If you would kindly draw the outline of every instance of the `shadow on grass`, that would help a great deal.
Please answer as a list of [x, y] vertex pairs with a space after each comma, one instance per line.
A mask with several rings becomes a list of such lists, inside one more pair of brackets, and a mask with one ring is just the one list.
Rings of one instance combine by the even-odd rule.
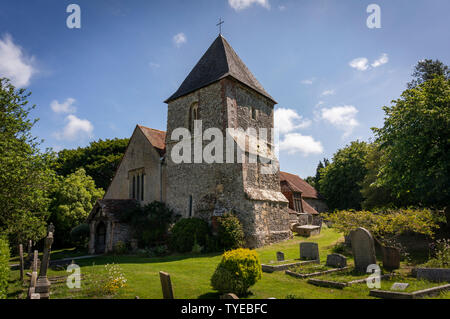
[[103, 265], [112, 263], [116, 263], [121, 264], [121, 263], [132, 264], [149, 264], [162, 263], [175, 262], [189, 259], [193, 259], [197, 260], [202, 259], [217, 257], [222, 255], [222, 253], [211, 253], [209, 254], [200, 255], [198, 254], [180, 254], [172, 255], [161, 257], [142, 257], [135, 255], [118, 255], [108, 254], [84, 259], [76, 260], [76, 263], [80, 266], [88, 266], [93, 264], [98, 265]]

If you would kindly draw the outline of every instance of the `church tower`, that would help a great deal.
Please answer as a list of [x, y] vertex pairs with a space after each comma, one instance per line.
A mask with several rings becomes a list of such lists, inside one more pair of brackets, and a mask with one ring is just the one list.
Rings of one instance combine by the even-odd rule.
[[[276, 102], [255, 78], [223, 36], [219, 35], [193, 69], [175, 93], [165, 101], [168, 105], [166, 144], [167, 181], [166, 200], [168, 205], [185, 218], [196, 217], [209, 221], [227, 211], [233, 211], [243, 225], [247, 246], [253, 248], [293, 237], [290, 228], [290, 218], [296, 218], [288, 208], [288, 201], [281, 192], [278, 166], [272, 174], [261, 173], [261, 168], [269, 164], [251, 162], [250, 158], [264, 149], [269, 155], [273, 147], [271, 143], [260, 143], [253, 145], [248, 140], [243, 142], [236, 135], [231, 138], [234, 153], [234, 163], [227, 163], [225, 152], [227, 141], [223, 140], [223, 162], [207, 163], [203, 160], [194, 162], [194, 155], [191, 156], [191, 163], [176, 163], [172, 157], [172, 151], [178, 142], [172, 139], [172, 133], [178, 128], [185, 128], [194, 133], [195, 120], [201, 121], [203, 133], [210, 128], [219, 128], [225, 138], [227, 128], [244, 129], [253, 128], [257, 131], [262, 128], [272, 132], [274, 123], [274, 106]], [[192, 154], [196, 143], [204, 148], [212, 141], [193, 136], [190, 140]], [[238, 148], [246, 158], [240, 164], [237, 160]], [[277, 159], [272, 156], [272, 163], [278, 164]]]

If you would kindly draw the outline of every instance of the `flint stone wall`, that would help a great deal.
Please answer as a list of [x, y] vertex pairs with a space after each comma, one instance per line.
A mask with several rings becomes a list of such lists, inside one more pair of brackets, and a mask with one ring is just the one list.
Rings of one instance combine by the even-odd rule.
[[[235, 144], [235, 160], [233, 164], [221, 163], [175, 164], [172, 159], [171, 152], [176, 142], [171, 140], [172, 131], [180, 127], [189, 128], [189, 109], [194, 103], [198, 103], [199, 116], [202, 121], [202, 132], [209, 128], [221, 128], [224, 137], [226, 127], [241, 127], [246, 130], [246, 125], [268, 125], [273, 126], [273, 106], [269, 111], [269, 100], [245, 88], [237, 82], [228, 79], [224, 79], [171, 102], [168, 106], [167, 133], [166, 145], [167, 153], [167, 204], [178, 213], [185, 217], [189, 217], [189, 202], [192, 195], [192, 216], [202, 218], [209, 222], [215, 212], [233, 211], [242, 223], [248, 247], [258, 247], [289, 238], [293, 235], [289, 228], [290, 222], [290, 216], [287, 208], [288, 202], [284, 197], [268, 199], [254, 193], [262, 189], [271, 194], [280, 193], [279, 172], [271, 175], [258, 174], [260, 164], [237, 163], [237, 150]], [[250, 106], [257, 106], [259, 122], [251, 123]], [[211, 141], [201, 141], [196, 141], [203, 148]], [[192, 161], [195, 139], [191, 139]], [[223, 143], [224, 162], [226, 159], [225, 153], [226, 143]]]

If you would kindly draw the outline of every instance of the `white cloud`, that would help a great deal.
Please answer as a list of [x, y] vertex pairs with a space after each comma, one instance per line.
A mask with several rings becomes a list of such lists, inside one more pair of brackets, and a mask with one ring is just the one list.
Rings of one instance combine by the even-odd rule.
[[85, 137], [92, 137], [92, 133], [94, 128], [90, 121], [84, 119], [80, 119], [74, 115], [68, 115], [65, 120], [67, 123], [61, 132], [56, 133], [55, 136], [58, 139], [63, 140], [61, 139], [68, 140], [74, 140]]
[[304, 79], [306, 80], [302, 80], [301, 83], [305, 85], [312, 85], [314, 81], [314, 79]]
[[375, 68], [380, 66], [389, 62], [389, 58], [387, 54], [385, 53], [383, 53], [380, 57], [380, 58], [374, 61], [371, 65], [371, 66]]
[[25, 87], [29, 85], [32, 75], [36, 73], [36, 71], [33, 66], [32, 63], [34, 59], [33, 57], [29, 58], [24, 56], [24, 53], [22, 52], [22, 48], [13, 43], [12, 37], [7, 33], [0, 41], [0, 77], [5, 77], [10, 79], [12, 84], [17, 87]]
[[364, 71], [368, 69], [369, 67], [369, 62], [367, 58], [363, 57], [359, 58], [357, 58], [349, 62], [349, 64], [351, 67], [356, 69], [360, 71]]
[[305, 136], [301, 134], [297, 133], [290, 133], [285, 135], [284, 140], [280, 141], [280, 151], [286, 151], [290, 154], [298, 153], [302, 153], [305, 157], [312, 154], [319, 154], [323, 153], [323, 147], [320, 141], [316, 141], [312, 136]]
[[234, 9], [234, 10], [239, 11], [243, 10], [249, 7], [255, 3], [267, 9], [271, 9], [270, 8], [269, 0], [228, 0], [229, 5]]
[[294, 110], [290, 109], [282, 108], [277, 108], [274, 113], [274, 125], [276, 129], [280, 132], [278, 133], [283, 134], [291, 132], [297, 129], [308, 128], [311, 124], [311, 120], [305, 119]]
[[56, 100], [52, 101], [50, 105], [52, 110], [56, 113], [74, 113], [76, 112], [76, 108], [72, 105], [74, 104], [76, 100], [72, 98], [68, 98], [62, 103], [60, 103]]
[[321, 118], [327, 121], [334, 126], [344, 131], [344, 138], [350, 135], [355, 127], [357, 127], [359, 124], [356, 118], [358, 111], [354, 106], [350, 105], [344, 106], [338, 106], [330, 108], [323, 108], [321, 111]]
[[154, 62], [150, 62], [149, 65], [149, 67], [153, 69], [157, 69], [160, 68], [160, 64]]
[[334, 95], [335, 94], [335, 90], [333, 89], [329, 90], [325, 90], [324, 93], [323, 91], [321, 95], [324, 96]]
[[187, 38], [184, 33], [178, 33], [173, 37], [173, 41], [175, 45], [179, 48], [180, 47], [187, 42]]

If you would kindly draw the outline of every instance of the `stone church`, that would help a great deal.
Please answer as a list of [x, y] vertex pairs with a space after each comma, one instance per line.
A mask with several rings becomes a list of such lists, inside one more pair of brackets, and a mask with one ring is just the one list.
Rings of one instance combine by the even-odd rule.
[[[133, 133], [123, 158], [103, 199], [98, 201], [89, 216], [90, 232], [89, 249], [90, 253], [101, 253], [111, 251], [117, 241], [127, 242], [133, 237], [128, 226], [120, 223], [117, 217], [120, 212], [137, 202], [144, 205], [153, 201], [162, 201], [184, 218], [197, 217], [209, 221], [227, 211], [233, 211], [243, 225], [247, 246], [253, 248], [292, 238], [291, 223], [296, 222], [297, 212], [289, 208], [289, 200], [281, 193], [279, 168], [272, 174], [261, 174], [261, 168], [268, 163], [248, 161], [250, 157], [261, 148], [270, 151], [273, 146], [269, 143], [253, 147], [234, 139], [234, 148], [240, 149], [245, 159], [242, 163], [206, 163], [202, 161], [198, 163], [175, 163], [170, 155], [176, 142], [171, 140], [172, 132], [178, 128], [186, 128], [192, 131], [196, 120], [201, 120], [203, 132], [209, 128], [219, 128], [225, 137], [227, 128], [265, 128], [272, 132], [274, 124], [274, 106], [277, 102], [266, 91], [253, 75], [223, 36], [219, 35], [192, 70], [176, 92], [164, 102], [168, 104], [167, 128], [165, 132], [137, 125]], [[208, 143], [202, 139], [198, 140], [193, 136], [190, 144], [201, 143], [203, 147]], [[272, 153], [271, 162], [279, 167], [277, 160]]]

